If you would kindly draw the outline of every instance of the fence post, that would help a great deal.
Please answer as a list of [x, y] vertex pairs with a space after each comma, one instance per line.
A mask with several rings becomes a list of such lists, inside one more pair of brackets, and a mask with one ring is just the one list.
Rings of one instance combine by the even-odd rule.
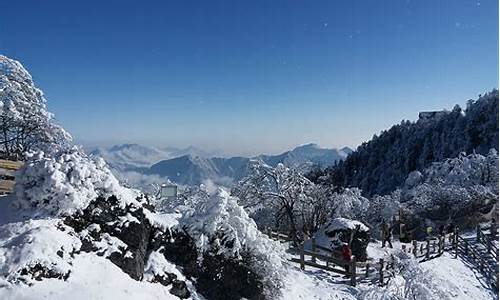
[[468, 255], [468, 243], [465, 239], [464, 244], [465, 255]]
[[270, 227], [267, 227], [267, 234], [270, 239], [272, 239], [272, 232]]
[[383, 273], [384, 263], [384, 259], [382, 258], [380, 258], [379, 262], [380, 266], [379, 271], [379, 281], [381, 286], [385, 285], [384, 284], [384, 277]]
[[316, 243], [314, 235], [311, 239], [312, 245], [311, 244], [312, 254], [312, 262], [316, 263]]
[[442, 252], [442, 237], [440, 234], [438, 237], [438, 254], [440, 255]]
[[305, 258], [304, 249], [304, 245], [303, 241], [300, 245], [300, 266], [301, 270], [305, 270]]
[[428, 237], [426, 239], [426, 259], [429, 259], [430, 255], [430, 241]]
[[421, 243], [420, 246], [420, 254], [423, 254], [423, 243]]
[[487, 251], [490, 252], [491, 250], [491, 242], [489, 237], [487, 236], [485, 236], [485, 242], [487, 246]]
[[455, 258], [459, 257], [458, 256], [458, 226], [455, 227], [454, 242], [455, 254]]
[[418, 245], [417, 247], [417, 242], [416, 240], [412, 240], [413, 250], [412, 248], [413, 252], [413, 254], [416, 258], [417, 256], [417, 251], [418, 249], [417, 250]]
[[370, 266], [369, 262], [367, 262], [365, 266], [366, 270], [365, 268], [365, 277], [368, 278], [369, 276], [370, 268], [369, 270]]
[[481, 229], [480, 224], [477, 224], [476, 227], [476, 232], [477, 238], [476, 236], [477, 242], [480, 242], [481, 234]]
[[351, 277], [351, 286], [356, 286], [356, 256], [352, 256], [352, 258], [350, 264], [351, 265], [349, 269], [350, 269], [351, 274], [350, 279]]
[[436, 240], [433, 240], [432, 245], [432, 253], [435, 253], [436, 251]]

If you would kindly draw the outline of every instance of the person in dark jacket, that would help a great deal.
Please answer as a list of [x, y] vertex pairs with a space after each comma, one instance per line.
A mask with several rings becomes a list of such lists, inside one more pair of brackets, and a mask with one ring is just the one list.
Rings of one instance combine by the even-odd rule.
[[391, 227], [383, 220], [381, 225], [382, 237], [382, 248], [384, 248], [386, 243], [388, 243], [390, 248], [393, 248], [391, 240], [392, 236]]
[[439, 232], [439, 236], [443, 236], [445, 233], [445, 227], [442, 223], [439, 227], [438, 234]]
[[352, 257], [352, 252], [348, 244], [344, 242], [342, 251], [343, 253], [343, 259], [346, 264], [345, 265], [346, 274], [345, 277], [349, 277], [349, 265], [351, 261]]
[[447, 230], [447, 234], [449, 234], [449, 238], [450, 244], [453, 240], [453, 235], [455, 228], [455, 226], [451, 221], [448, 225]]
[[493, 218], [491, 219], [490, 228], [490, 235], [493, 237], [495, 237], [498, 231], [498, 225], [495, 218]]

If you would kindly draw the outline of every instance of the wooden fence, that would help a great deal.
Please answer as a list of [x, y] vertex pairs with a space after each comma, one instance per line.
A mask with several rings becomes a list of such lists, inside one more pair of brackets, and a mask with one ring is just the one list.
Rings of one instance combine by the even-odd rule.
[[[379, 285], [384, 285], [393, 274], [394, 265], [393, 260], [387, 261], [381, 259], [377, 262], [365, 261], [367, 262], [358, 262], [355, 256], [352, 256], [350, 263], [340, 258], [341, 252], [317, 245], [315, 239], [311, 237], [311, 250], [305, 250], [303, 241], [298, 248], [291, 248], [297, 252], [299, 257], [290, 258], [290, 261], [299, 264], [301, 269], [305, 270], [306, 266], [331, 272], [343, 275], [349, 277], [351, 286], [356, 286], [357, 282], [361, 280], [370, 280], [373, 282], [378, 282]], [[267, 233], [270, 238], [280, 241], [290, 241], [290, 238], [284, 234], [272, 231], [268, 228]], [[306, 260], [306, 256], [311, 258]]]
[[423, 258], [426, 260], [439, 256], [446, 250], [454, 249], [456, 251], [459, 242], [456, 237], [458, 236], [458, 229], [457, 227], [453, 233], [452, 233], [434, 237], [430, 237], [426, 238], [426, 240], [422, 242], [414, 240], [409, 244], [411, 245], [402, 244], [402, 251], [404, 252], [413, 254], [417, 258]]
[[13, 161], [0, 159], [0, 194], [7, 194], [12, 192], [15, 184], [15, 173], [23, 164], [23, 162], [17, 161]]
[[[377, 262], [369, 261], [359, 263], [354, 255], [349, 263], [340, 258], [342, 255], [341, 251], [337, 251], [316, 244], [315, 238], [310, 238], [311, 250], [306, 250], [302, 242], [298, 248], [291, 248], [298, 252], [299, 258], [293, 257], [290, 261], [300, 264], [300, 268], [304, 270], [306, 266], [341, 274], [349, 277], [351, 286], [356, 286], [357, 280], [373, 279], [376, 274], [376, 281], [380, 285], [386, 284], [386, 279], [392, 277], [394, 268], [393, 258], [388, 261], [381, 259]], [[407, 253], [411, 254], [417, 258], [423, 258], [421, 262], [440, 256], [446, 251], [451, 252], [456, 259], [459, 254], [463, 254], [473, 260], [479, 267], [480, 271], [484, 273], [489, 283], [497, 289], [499, 286], [499, 274], [497, 266], [492, 266], [480, 252], [469, 241], [458, 234], [459, 227], [455, 227], [454, 232], [436, 237], [429, 237], [423, 242], [413, 240], [410, 245], [402, 244], [402, 250]], [[492, 238], [484, 233], [483, 228], [477, 226], [476, 242], [482, 244], [494, 260], [498, 263], [498, 247], [492, 242]], [[292, 240], [287, 235], [273, 231], [268, 228], [268, 236], [273, 239], [283, 242]], [[307, 255], [311, 259], [306, 259]]]
[[473, 260], [483, 274], [492, 286], [498, 289], [499, 285], [498, 258], [498, 247], [492, 243], [491, 238], [484, 233], [479, 224], [476, 229], [476, 242], [481, 244], [496, 262], [495, 266], [488, 262], [487, 257], [485, 257], [485, 253], [481, 253], [471, 242], [458, 234], [458, 227], [455, 228], [454, 233], [436, 237], [428, 238], [423, 242], [412, 241], [411, 246], [402, 245], [402, 249], [404, 252], [411, 253], [417, 258], [425, 258], [421, 261], [425, 261], [439, 256], [446, 250], [450, 251], [456, 259], [461, 254], [468, 258]]
[[[491, 231], [491, 227], [490, 229], [486, 228], [482, 228], [480, 224], [479, 223], [476, 227], [476, 240], [484, 245], [490, 255], [492, 255], [497, 262], [498, 262], [498, 252], [499, 250], [497, 246], [493, 244], [492, 239], [492, 235], [496, 240], [496, 233], [495, 231], [493, 236], [491, 232], [490, 231], [490, 236], [486, 235], [483, 231], [483, 229], [486, 229]], [[496, 226], [498, 225], [493, 225]]]

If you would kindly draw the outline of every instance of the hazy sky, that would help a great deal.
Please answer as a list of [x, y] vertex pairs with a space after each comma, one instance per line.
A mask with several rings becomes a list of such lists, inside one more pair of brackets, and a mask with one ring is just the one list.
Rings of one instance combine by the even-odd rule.
[[0, 53], [21, 61], [47, 96], [49, 108], [77, 140], [93, 144], [109, 144], [125, 142], [178, 146], [192, 145], [222, 149], [235, 154], [281, 151], [299, 144], [315, 142], [323, 146], [355, 146], [402, 119], [416, 120], [418, 111], [451, 108], [498, 86], [498, 1], [440, 0], [356, 1], [120, 1], [0, 1]]

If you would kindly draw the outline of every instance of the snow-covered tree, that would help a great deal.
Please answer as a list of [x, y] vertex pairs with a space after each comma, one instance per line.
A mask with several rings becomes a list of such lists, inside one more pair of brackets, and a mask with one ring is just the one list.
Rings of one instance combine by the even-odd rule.
[[340, 217], [359, 220], [364, 218], [366, 214], [367, 210], [369, 206], [369, 200], [363, 196], [361, 190], [357, 188], [347, 188], [339, 192], [334, 192], [331, 197], [332, 212], [334, 217]]
[[286, 228], [292, 236], [298, 239], [298, 235], [299, 231], [308, 232], [313, 228], [306, 228], [311, 222], [307, 219], [313, 215], [311, 211], [316, 203], [313, 197], [314, 184], [295, 170], [287, 168], [283, 164], [279, 164], [275, 169], [257, 160], [253, 160], [250, 166], [250, 175], [239, 182], [237, 186], [233, 189], [232, 193], [239, 198], [243, 206], [252, 214], [257, 216], [261, 215], [260, 224], [272, 224], [276, 227]]
[[131, 195], [134, 191], [121, 187], [118, 181], [107, 167], [103, 159], [99, 158], [92, 158], [85, 155], [81, 149], [75, 147], [66, 149], [48, 155], [41, 151], [29, 154], [23, 167], [19, 170], [15, 187], [17, 207], [27, 209], [35, 209], [39, 213], [45, 212], [50, 215], [68, 215], [76, 212], [86, 207], [93, 200], [99, 197], [107, 198], [112, 195], [121, 197], [124, 193], [128, 194], [124, 198], [134, 199], [138, 195]]
[[33, 150], [53, 151], [67, 146], [72, 137], [61, 127], [54, 122], [53, 115], [46, 109], [46, 101], [41, 90], [35, 86], [31, 76], [20, 63], [4, 56], [0, 56], [0, 150], [1, 156], [9, 158], [19, 159], [23, 158], [26, 152]]
[[197, 196], [194, 201], [195, 205], [184, 212], [183, 216], [179, 220], [179, 226], [194, 240], [199, 253], [199, 264], [203, 265], [203, 254], [219, 255], [227, 259], [236, 260], [248, 265], [251, 271], [258, 276], [264, 287], [264, 293], [270, 300], [275, 298], [283, 284], [284, 268], [283, 260], [287, 258], [283, 247], [279, 243], [271, 240], [258, 230], [256, 223], [238, 203], [238, 199], [229, 195], [224, 189], [218, 189], [216, 193], [206, 198], [202, 199]]
[[469, 154], [475, 153], [485, 155], [493, 148], [498, 151], [499, 132], [498, 123], [498, 89], [493, 91], [468, 102], [467, 107], [464, 111], [457, 105], [450, 111], [431, 112], [423, 115], [417, 122], [404, 121], [374, 136], [372, 140], [361, 145], [343, 161], [323, 172], [316, 170], [311, 176], [316, 183], [321, 182], [329, 184], [335, 187], [356, 187], [361, 188], [365, 196], [389, 194], [403, 184], [408, 174], [414, 171], [421, 171], [433, 163], [457, 156], [462, 152]]

